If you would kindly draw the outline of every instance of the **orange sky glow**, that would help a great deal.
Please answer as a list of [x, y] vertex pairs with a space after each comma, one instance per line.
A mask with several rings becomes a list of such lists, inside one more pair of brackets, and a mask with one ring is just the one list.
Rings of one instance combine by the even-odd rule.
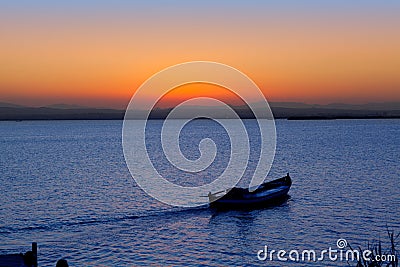
[[[91, 8], [74, 6], [61, 7], [48, 4], [47, 8], [28, 8], [17, 6], [0, 9], [0, 101], [35, 106], [63, 103], [100, 107], [125, 108], [136, 89], [150, 76], [167, 67], [184, 62], [196, 60], [214, 61], [230, 65], [248, 75], [261, 89], [268, 101], [319, 103], [345, 102], [354, 103], [400, 101], [400, 15], [389, 5], [358, 7], [319, 7], [312, 10], [252, 3], [245, 6], [212, 6], [211, 2], [202, 6], [187, 3], [164, 9], [160, 7], [142, 4], [125, 6]], [[202, 84], [179, 89], [164, 99], [165, 106], [196, 95], [220, 96], [229, 99], [228, 92]]]

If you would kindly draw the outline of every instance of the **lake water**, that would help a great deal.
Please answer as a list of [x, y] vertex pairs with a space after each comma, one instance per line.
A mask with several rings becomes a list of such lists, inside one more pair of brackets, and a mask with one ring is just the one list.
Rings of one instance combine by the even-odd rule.
[[[228, 211], [220, 212], [206, 208], [187, 209], [170, 207], [147, 196], [133, 181], [124, 161], [121, 142], [122, 121], [46, 121], [0, 122], [0, 190], [1, 194], [0, 215], [0, 254], [26, 252], [32, 241], [39, 242], [39, 266], [55, 266], [57, 259], [66, 258], [71, 266], [300, 266], [348, 266], [345, 261], [303, 262], [259, 261], [256, 253], [267, 245], [269, 249], [299, 250], [310, 249], [318, 251], [331, 247], [335, 249], [337, 239], [343, 238], [354, 247], [366, 247], [367, 242], [379, 239], [386, 241], [386, 227], [400, 232], [400, 195], [399, 191], [400, 163], [400, 120], [361, 120], [295, 121], [277, 120], [277, 152], [268, 179], [280, 178], [290, 171], [293, 181], [289, 200], [278, 207], [246, 211]], [[149, 138], [149, 147], [163, 173], [178, 183], [205, 183], [226, 164], [226, 153], [230, 148], [223, 130], [217, 124], [199, 119], [183, 131], [182, 147], [188, 158], [198, 158], [197, 142], [207, 136], [214, 139], [220, 150], [212, 169], [200, 176], [181, 176], [163, 160], [156, 138]], [[160, 129], [161, 121], [151, 121], [149, 128]], [[251, 142], [252, 148], [257, 148], [257, 137]], [[254, 122], [246, 121], [251, 133]], [[253, 162], [251, 158], [249, 173]]]

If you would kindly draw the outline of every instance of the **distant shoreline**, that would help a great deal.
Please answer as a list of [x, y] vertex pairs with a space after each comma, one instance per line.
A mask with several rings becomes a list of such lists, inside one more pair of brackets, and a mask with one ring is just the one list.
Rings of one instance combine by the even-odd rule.
[[300, 117], [292, 117], [284, 118], [282, 119], [291, 120], [345, 120], [352, 119], [357, 120], [374, 119], [372, 120], [379, 119], [400, 119], [400, 116], [387, 117], [383, 116], [361, 116], [363, 117], [357, 116], [351, 116], [345, 117], [347, 116], [329, 117], [317, 117], [319, 116], [312, 117], [314, 116], [308, 117], [304, 117], [298, 116]]
[[[271, 103], [270, 106], [275, 119], [300, 120], [327, 120], [350, 119], [400, 119], [400, 104], [394, 103], [386, 106], [375, 104], [361, 106], [343, 105], [340, 104], [323, 106], [319, 105], [311, 105], [295, 103]], [[25, 121], [48, 120], [123, 120], [125, 116], [125, 110], [101, 108], [77, 107], [73, 108], [47, 107], [0, 106], [0, 121]], [[179, 113], [175, 113], [177, 119], [186, 119], [195, 118], [199, 114], [204, 114], [204, 108], [213, 118], [224, 119], [234, 118], [221, 107], [213, 107], [195, 106], [193, 107], [187, 107]], [[149, 113], [143, 110], [129, 111], [129, 119], [147, 119], [154, 120], [166, 118], [174, 108], [155, 108]], [[239, 117], [243, 119], [255, 119], [253, 111], [246, 106], [231, 106]], [[271, 118], [269, 113], [267, 113], [262, 109], [254, 111], [259, 114], [265, 114], [265, 118]]]
[[[363, 117], [345, 117], [342, 116], [338, 117], [290, 117], [286, 118], [280, 117], [274, 117], [274, 120], [302, 121], [316, 121], [339, 120], [387, 120], [396, 119], [394, 120], [400, 119], [400, 116], [389, 117], [375, 116], [367, 117], [369, 116]], [[14, 122], [35, 121], [89, 121], [87, 120], [96, 121], [121, 121], [125, 118], [31, 118], [29, 119], [0, 119], [0, 121], [7, 122]], [[159, 120], [161, 121], [166, 119], [164, 118], [150, 118], [148, 120]], [[214, 118], [217, 119], [224, 119], [229, 120], [235, 118]], [[254, 120], [254, 118], [240, 118], [246, 120]], [[176, 118], [179, 119], [189, 119], [187, 118]], [[143, 119], [136, 119], [131, 120], [144, 120]]]

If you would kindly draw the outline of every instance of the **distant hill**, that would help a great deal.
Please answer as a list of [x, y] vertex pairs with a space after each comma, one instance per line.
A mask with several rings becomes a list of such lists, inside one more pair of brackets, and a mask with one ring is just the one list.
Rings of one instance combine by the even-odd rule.
[[0, 120], [119, 120], [123, 119], [125, 111], [123, 110], [106, 109], [84, 108], [76, 108], [72, 109], [58, 108], [41, 107], [37, 108], [31, 107], [0, 107]]
[[275, 107], [284, 108], [288, 108], [305, 109], [309, 108], [330, 109], [336, 109], [359, 110], [400, 110], [400, 102], [391, 102], [377, 103], [357, 104], [353, 104], [333, 103], [324, 105], [316, 104], [309, 104], [293, 102], [271, 102], [270, 104], [271, 108]]
[[346, 104], [336, 103], [330, 104], [323, 106], [319, 106], [322, 107], [338, 109], [362, 110], [400, 110], [400, 102], [387, 102], [385, 103], [371, 103], [355, 105], [353, 104]]
[[[382, 103], [370, 103], [361, 105], [341, 104], [318, 105], [290, 102], [270, 102], [271, 109], [276, 119], [334, 119], [389, 118], [400, 118], [400, 102]], [[56, 104], [43, 107], [26, 107], [9, 103], [0, 102], [0, 120], [104, 120], [120, 120], [124, 118], [125, 110], [110, 109], [104, 108], [91, 108], [82, 106], [65, 104]], [[220, 107], [215, 107], [196, 106], [183, 108], [176, 118], [191, 118], [196, 116], [202, 110], [206, 109], [211, 112], [215, 118], [231, 118], [229, 114]], [[149, 119], [165, 119], [173, 108], [155, 108], [150, 114]], [[247, 106], [231, 106], [241, 118], [254, 118], [254, 115]], [[131, 119], [144, 119], [145, 111], [141, 110], [136, 110], [131, 113]], [[261, 104], [255, 103], [256, 110]]]
[[62, 109], [89, 109], [89, 107], [77, 105], [63, 104], [54, 104], [45, 106], [43, 107], [47, 108]]
[[15, 104], [4, 102], [0, 102], [0, 108], [4, 107], [5, 108], [24, 108], [25, 106]]
[[[270, 102], [269, 104], [271, 108], [277, 108], [275, 107], [284, 108], [313, 108], [315, 105], [303, 103], [295, 102]], [[254, 105], [257, 106], [257, 103]]]

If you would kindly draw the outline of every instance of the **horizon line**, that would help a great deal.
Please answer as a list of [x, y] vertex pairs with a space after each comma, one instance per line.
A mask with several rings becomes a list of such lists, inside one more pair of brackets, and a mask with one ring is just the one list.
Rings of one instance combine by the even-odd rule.
[[[3, 108], [7, 107], [10, 108], [43, 108], [66, 109], [102, 109], [123, 110], [127, 109], [128, 103], [124, 108], [120, 107], [104, 106], [99, 105], [97, 106], [64, 102], [57, 102], [49, 104], [41, 105], [28, 105], [14, 102], [4, 101], [0, 101], [0, 107]], [[400, 109], [400, 100], [396, 100], [392, 101], [379, 101], [373, 102], [369, 101], [357, 103], [353, 102], [344, 102], [337, 101], [325, 103], [321, 103], [296, 101], [267, 101], [270, 106], [279, 104], [286, 105], [296, 105], [315, 106], [320, 107], [337, 105], [352, 106], [382, 105], [398, 104]], [[204, 104], [206, 105], [187, 105], [194, 108], [211, 107], [220, 107], [220, 105], [216, 105], [210, 104], [211, 105]], [[169, 106], [155, 106], [154, 109], [170, 109], [176, 107], [176, 105]], [[231, 104], [227, 103], [227, 105], [236, 107], [240, 107], [244, 105]], [[255, 104], [259, 101], [251, 103]]]

